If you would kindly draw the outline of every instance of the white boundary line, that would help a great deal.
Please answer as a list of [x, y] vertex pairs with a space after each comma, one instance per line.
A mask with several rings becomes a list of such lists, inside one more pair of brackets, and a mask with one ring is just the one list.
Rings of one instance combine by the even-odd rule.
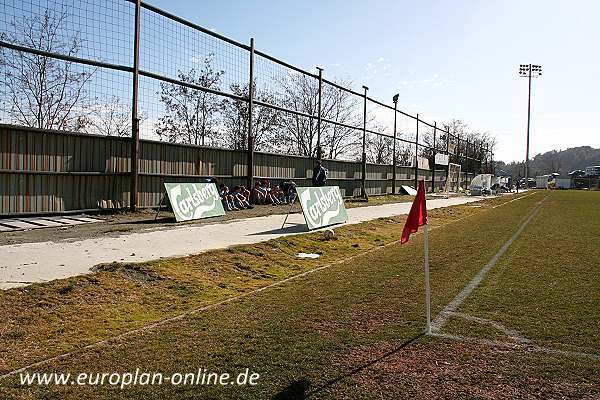
[[492, 320], [479, 317], [464, 313], [458, 312], [448, 312], [448, 317], [455, 317], [464, 319], [470, 321], [476, 322], [480, 324], [484, 324], [489, 325], [502, 332], [509, 338], [518, 342], [523, 343], [530, 343], [531, 341], [521, 335], [516, 331], [507, 327], [500, 323]]
[[506, 347], [518, 350], [539, 352], [552, 355], [573, 357], [594, 360], [600, 360], [600, 355], [587, 353], [579, 351], [573, 351], [554, 349], [528, 343], [521, 343], [509, 342], [486, 339], [471, 337], [441, 333], [434, 333], [430, 336], [464, 342], [470, 342], [482, 344], [489, 346], [502, 347]]
[[494, 209], [500, 207], [504, 205], [524, 198], [529, 197], [537, 193], [534, 191], [531, 193], [523, 196], [519, 196], [513, 199], [498, 205], [491, 207]]
[[520, 235], [523, 230], [537, 213], [546, 197], [544, 197], [526, 217], [525, 221], [521, 224], [515, 232], [490, 260], [461, 291], [450, 303], [448, 303], [435, 319], [432, 323], [432, 330], [435, 332], [440, 332], [447, 320], [448, 315], [456, 310], [482, 281], [487, 274], [496, 264], [501, 257], [507, 251], [510, 246]]

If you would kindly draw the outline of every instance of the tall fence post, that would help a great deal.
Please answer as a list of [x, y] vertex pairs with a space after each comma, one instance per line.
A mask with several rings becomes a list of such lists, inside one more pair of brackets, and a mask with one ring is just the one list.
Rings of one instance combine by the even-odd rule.
[[484, 173], [481, 171], [483, 167], [482, 156], [483, 158], [483, 143], [482, 143], [480, 144], [479, 145], [479, 150], [477, 153], [477, 159], [478, 157], [477, 166], [477, 173], [479, 174]]
[[448, 158], [448, 161], [446, 165], [446, 183], [445, 181], [446, 188], [446, 192], [448, 192], [449, 188], [448, 184], [449, 172], [450, 157], [449, 148], [449, 135], [450, 137], [449, 127], [448, 130], [446, 132], [446, 154]]
[[489, 157], [490, 153], [489, 149], [489, 145], [486, 145], [485, 156], [485, 173], [489, 173], [490, 169]]
[[435, 193], [435, 170], [436, 162], [435, 164], [436, 148], [436, 141], [437, 125], [435, 121], [434, 124], [433, 145], [433, 155], [432, 176], [432, 180], [431, 187], [432, 193]]
[[[460, 174], [464, 173], [463, 172], [462, 166], [463, 164], [461, 160], [461, 156], [460, 143], [461, 139], [460, 138], [460, 134], [457, 134], [457, 145], [455, 151], [456, 155], [456, 159], [457, 163], [461, 165], [461, 170]], [[459, 184], [460, 186], [460, 181], [461, 179], [459, 174], [459, 176]]]
[[466, 185], [465, 190], [468, 186], [469, 174], [469, 159], [468, 155], [469, 147], [469, 140], [467, 137], [466, 141], [465, 150], [465, 161], [466, 179], [467, 181], [465, 187]]
[[248, 97], [248, 121], [247, 166], [247, 189], [252, 191], [254, 176], [254, 144], [253, 121], [254, 97], [254, 53], [255, 51], [254, 38], [250, 38], [249, 78]]
[[318, 84], [318, 107], [317, 130], [317, 140], [316, 159], [322, 159], [321, 136], [322, 112], [322, 96], [323, 72], [323, 68], [317, 67], [319, 79]]
[[416, 119], [416, 131], [415, 146], [414, 167], [414, 187], [416, 191], [418, 187], [418, 176], [419, 172], [418, 161], [418, 153], [419, 131], [419, 115], [417, 112]]
[[141, 0], [137, 0], [135, 6], [135, 12], [134, 16], [135, 20], [134, 31], [133, 71], [132, 88], [132, 137], [130, 161], [131, 165], [130, 207], [131, 212], [135, 212], [137, 208], [138, 182], [139, 137], [138, 99], [139, 75], [139, 53]]
[[366, 134], [367, 112], [367, 95], [368, 87], [363, 85], [364, 92], [364, 96], [363, 119], [363, 129], [362, 152], [362, 168], [361, 173], [362, 171], [361, 178], [361, 197], [366, 197]]
[[393, 164], [392, 173], [392, 194], [396, 194], [396, 166], [397, 162], [396, 153], [397, 129], [397, 103], [398, 99], [397, 94], [394, 98], [394, 126], [393, 137], [393, 153], [392, 160]]

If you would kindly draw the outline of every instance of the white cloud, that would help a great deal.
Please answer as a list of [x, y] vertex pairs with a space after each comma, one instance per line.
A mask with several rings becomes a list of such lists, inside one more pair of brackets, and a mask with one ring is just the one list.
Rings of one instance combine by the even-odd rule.
[[419, 79], [415, 80], [403, 80], [398, 83], [398, 88], [408, 87], [412, 88], [416, 86], [420, 86], [432, 84], [434, 86], [440, 86], [454, 83], [452, 81], [445, 79], [440, 79], [440, 75], [438, 73], [434, 73], [430, 78]]

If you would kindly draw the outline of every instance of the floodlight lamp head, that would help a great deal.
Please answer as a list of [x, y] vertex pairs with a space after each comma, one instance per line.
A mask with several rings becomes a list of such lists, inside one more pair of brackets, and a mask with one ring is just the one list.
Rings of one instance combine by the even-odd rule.
[[397, 94], [393, 96], [393, 102], [396, 103], [397, 103], [399, 98], [399, 94]]

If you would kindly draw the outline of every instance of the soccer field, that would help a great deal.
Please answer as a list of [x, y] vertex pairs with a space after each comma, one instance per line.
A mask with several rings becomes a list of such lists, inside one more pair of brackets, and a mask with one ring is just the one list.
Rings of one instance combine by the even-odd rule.
[[[254, 385], [186, 385], [182, 384], [128, 385], [20, 385], [19, 373], [0, 378], [0, 392], [7, 398], [241, 398], [245, 399], [342, 398], [599, 398], [600, 385], [600, 192], [542, 191], [488, 200], [475, 204], [430, 211], [430, 258], [434, 336], [424, 336], [423, 237], [417, 233], [406, 246], [398, 244], [404, 218], [385, 219], [336, 229], [336, 240], [324, 241], [318, 232], [186, 258], [142, 264], [135, 269], [118, 265], [103, 267], [97, 274], [1, 293], [2, 374], [65, 353], [61, 356], [30, 367], [25, 372], [104, 373], [145, 371], [167, 375], [192, 373], [201, 369], [234, 375], [246, 369], [259, 375]], [[109, 337], [171, 317], [177, 318], [115, 339]], [[298, 251], [322, 253], [321, 259], [300, 261], [293, 256]], [[215, 304], [241, 294], [241, 298]], [[252, 290], [275, 284], [257, 292]]]

